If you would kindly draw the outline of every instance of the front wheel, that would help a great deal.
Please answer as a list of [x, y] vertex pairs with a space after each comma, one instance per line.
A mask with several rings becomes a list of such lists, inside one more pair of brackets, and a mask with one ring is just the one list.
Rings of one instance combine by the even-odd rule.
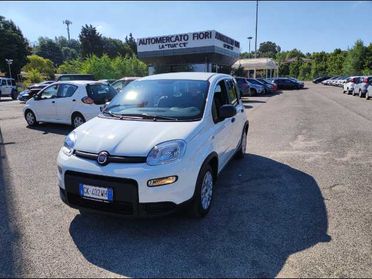
[[17, 91], [13, 91], [11, 95], [12, 100], [16, 100], [18, 96], [18, 95]]
[[25, 114], [25, 118], [27, 123], [30, 127], [32, 126], [36, 126], [38, 123], [36, 119], [35, 115], [31, 110], [27, 110]]
[[215, 182], [213, 176], [213, 172], [211, 167], [209, 164], [203, 166], [199, 173], [196, 184], [194, 197], [190, 208], [190, 212], [193, 217], [200, 218], [205, 216], [209, 212], [211, 205], [213, 195], [214, 185]]
[[366, 100], [369, 100], [369, 92], [366, 92], [365, 97]]

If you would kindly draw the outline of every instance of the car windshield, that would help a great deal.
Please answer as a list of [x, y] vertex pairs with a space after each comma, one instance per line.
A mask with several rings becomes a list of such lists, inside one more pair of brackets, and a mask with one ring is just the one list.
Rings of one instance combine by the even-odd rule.
[[116, 96], [105, 109], [103, 113], [111, 116], [120, 117], [137, 117], [142, 119], [146, 119], [176, 121], [185, 121], [200, 120], [203, 114], [209, 87], [209, 81], [193, 80], [183, 80], [166, 79], [162, 80], [151, 80], [133, 81], [122, 90]]

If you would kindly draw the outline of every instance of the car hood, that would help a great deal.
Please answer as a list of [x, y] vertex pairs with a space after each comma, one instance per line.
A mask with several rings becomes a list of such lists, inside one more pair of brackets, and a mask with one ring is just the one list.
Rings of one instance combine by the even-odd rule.
[[113, 155], [130, 156], [147, 156], [151, 149], [156, 145], [163, 142], [176, 139], [181, 139], [187, 142], [201, 131], [201, 121], [183, 122], [157, 121], [149, 121], [123, 120], [108, 118], [96, 117], [75, 129], [77, 139], [74, 149], [87, 152], [98, 153], [101, 151], [106, 151]]

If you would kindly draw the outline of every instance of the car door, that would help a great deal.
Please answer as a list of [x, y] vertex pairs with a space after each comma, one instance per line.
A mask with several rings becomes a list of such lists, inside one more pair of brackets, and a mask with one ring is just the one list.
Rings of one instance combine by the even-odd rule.
[[70, 124], [71, 122], [71, 116], [74, 110], [74, 107], [77, 101], [76, 97], [74, 95], [78, 88], [78, 86], [71, 84], [59, 84], [57, 95], [57, 97], [55, 100], [56, 113], [57, 121], [61, 123]]
[[219, 119], [219, 108], [224, 105], [229, 103], [225, 83], [225, 79], [219, 80], [215, 86], [213, 94], [212, 113], [213, 124], [212, 131], [213, 134], [212, 139], [213, 149], [217, 152], [219, 160], [219, 171], [225, 166], [228, 161], [231, 148], [231, 144], [230, 140], [232, 132], [233, 126], [230, 117], [223, 120]]
[[1, 82], [1, 95], [7, 96], [5, 95], [10, 95], [11, 91], [10, 88], [11, 90], [11, 86], [8, 86], [7, 81], [6, 79], [2, 79]]
[[231, 127], [229, 136], [230, 138], [230, 144], [228, 157], [233, 156], [240, 142], [242, 132], [245, 122], [245, 115], [244, 106], [239, 96], [237, 86], [233, 79], [226, 79], [225, 82], [228, 100], [228, 103], [235, 106], [237, 113], [235, 116], [229, 119], [231, 123], [230, 125]]
[[36, 115], [37, 120], [39, 121], [52, 122], [58, 122], [57, 119], [56, 106], [55, 104], [59, 85], [55, 84], [48, 87], [47, 87], [36, 95], [37, 96], [32, 105], [33, 106], [33, 110]]

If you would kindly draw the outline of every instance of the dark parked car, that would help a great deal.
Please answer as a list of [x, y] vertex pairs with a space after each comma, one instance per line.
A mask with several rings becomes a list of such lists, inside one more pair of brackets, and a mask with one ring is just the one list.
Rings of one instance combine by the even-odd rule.
[[277, 91], [277, 85], [274, 83], [273, 83], [261, 78], [256, 79], [261, 82], [266, 87], [268, 91], [266, 92], [270, 93], [273, 93]]
[[24, 101], [24, 102], [30, 99], [42, 89], [46, 87], [48, 85], [55, 82], [56, 81], [44, 81], [44, 82], [33, 84], [27, 87], [27, 89], [19, 93], [18, 97], [16, 98], [20, 101]]
[[300, 83], [292, 79], [286, 78], [274, 78], [272, 81], [277, 85], [278, 89], [298, 89], [303, 88], [303, 84]]
[[330, 76], [320, 76], [322, 77], [315, 78], [313, 81], [313, 83], [315, 83], [316, 84], [328, 79], [332, 77]]
[[251, 96], [251, 93], [249, 85], [246, 78], [240, 77], [235, 77], [236, 80], [242, 97]]

